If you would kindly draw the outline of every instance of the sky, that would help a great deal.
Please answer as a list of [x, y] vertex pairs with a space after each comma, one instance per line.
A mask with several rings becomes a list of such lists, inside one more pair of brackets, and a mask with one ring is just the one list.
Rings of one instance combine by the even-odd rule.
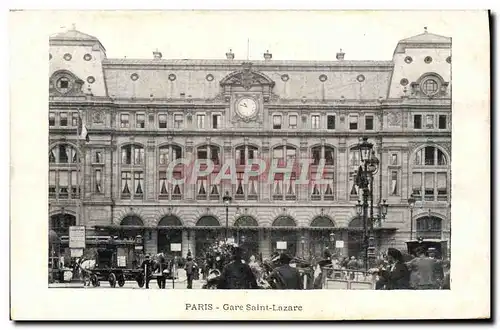
[[255, 60], [263, 59], [263, 53], [268, 49], [273, 55], [273, 59], [282, 60], [335, 60], [336, 53], [341, 49], [345, 52], [345, 60], [391, 60], [398, 41], [424, 32], [425, 25], [430, 33], [453, 37], [454, 16], [441, 12], [389, 11], [221, 11], [54, 11], [44, 14], [43, 27], [49, 35], [67, 30], [74, 24], [77, 30], [97, 37], [106, 49], [108, 58], [153, 58], [152, 52], [156, 49], [162, 52], [163, 58], [178, 59], [223, 59], [230, 48], [235, 54], [235, 59], [246, 59]]

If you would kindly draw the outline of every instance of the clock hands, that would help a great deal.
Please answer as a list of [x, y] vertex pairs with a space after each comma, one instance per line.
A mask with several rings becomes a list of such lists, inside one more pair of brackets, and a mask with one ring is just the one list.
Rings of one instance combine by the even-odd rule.
[[243, 103], [242, 106], [247, 107], [247, 104], [245, 103]]

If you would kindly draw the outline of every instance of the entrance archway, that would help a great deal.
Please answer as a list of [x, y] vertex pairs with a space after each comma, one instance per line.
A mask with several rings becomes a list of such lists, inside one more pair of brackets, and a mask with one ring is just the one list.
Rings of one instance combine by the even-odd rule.
[[363, 238], [363, 217], [357, 217], [352, 219], [348, 227], [348, 240], [347, 244], [348, 254], [349, 257], [355, 256], [357, 258], [364, 257]]
[[258, 227], [258, 223], [256, 219], [250, 216], [241, 216], [235, 221], [233, 234], [235, 241], [243, 250], [247, 258], [253, 255], [258, 258], [259, 250], [259, 242]]
[[[139, 235], [142, 237], [144, 243], [144, 223], [142, 219], [136, 215], [129, 215], [124, 217], [120, 223], [119, 239], [124, 239], [133, 243]], [[125, 257], [125, 263], [127, 268], [137, 268], [140, 264], [142, 256], [144, 252], [144, 245], [135, 245], [134, 243], [117, 247], [117, 257]], [[99, 251], [99, 256], [101, 265], [106, 258], [106, 254], [110, 251]], [[109, 264], [112, 265], [112, 253], [109, 257]]]
[[334, 222], [330, 218], [323, 216], [316, 216], [311, 223], [310, 228], [309, 247], [309, 251], [310, 255], [320, 259], [326, 247], [332, 252], [335, 249], [334, 242], [330, 242], [330, 235], [335, 227]]
[[181, 256], [181, 251], [171, 251], [171, 244], [174, 243], [182, 244], [182, 224], [181, 220], [177, 217], [173, 215], [167, 215], [162, 218], [158, 224], [157, 250], [160, 254], [162, 252], [169, 257], [176, 256]]
[[425, 216], [417, 219], [416, 222], [416, 230], [417, 238], [422, 237], [420, 238], [427, 239], [441, 239], [442, 235], [442, 219], [434, 216]]
[[198, 257], [204, 255], [211, 245], [221, 240], [224, 240], [224, 233], [223, 229], [220, 224], [219, 220], [213, 216], [207, 215], [208, 216], [203, 216], [198, 220], [196, 224], [195, 229], [197, 229], [195, 239], [195, 252]]
[[[271, 240], [271, 252], [285, 252], [291, 256], [291, 257], [295, 257], [297, 254], [297, 249], [298, 235], [297, 230], [296, 223], [294, 219], [288, 216], [280, 216], [274, 220], [272, 225]], [[277, 242], [286, 242], [286, 250], [278, 250], [277, 246]]]
[[50, 217], [49, 230], [53, 230], [59, 237], [64, 236], [68, 236], [69, 234], [69, 227], [71, 226], [75, 226], [76, 224], [76, 217], [73, 215], [65, 213], [57, 213], [59, 214], [55, 214]]

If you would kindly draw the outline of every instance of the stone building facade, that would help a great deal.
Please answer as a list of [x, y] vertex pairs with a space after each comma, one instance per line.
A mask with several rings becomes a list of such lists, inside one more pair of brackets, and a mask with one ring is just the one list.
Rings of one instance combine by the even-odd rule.
[[[392, 59], [387, 61], [348, 61], [340, 51], [334, 60], [325, 62], [275, 60], [268, 51], [261, 60], [240, 60], [230, 51], [221, 60], [164, 60], [160, 51], [154, 51], [152, 59], [109, 59], [100, 40], [74, 29], [50, 37], [49, 162], [49, 226], [60, 235], [67, 235], [69, 224], [85, 225], [89, 236], [112, 235], [127, 237], [142, 235], [145, 253], [170, 252], [171, 243], [180, 243], [183, 257], [190, 249], [196, 256], [207, 245], [226, 236], [226, 208], [222, 199], [227, 190], [232, 198], [227, 215], [228, 234], [249, 250], [266, 256], [276, 249], [277, 242], [287, 242], [287, 251], [299, 255], [318, 255], [325, 246], [334, 247], [337, 240], [345, 244], [336, 250], [344, 255], [358, 255], [361, 250], [361, 222], [354, 206], [361, 197], [354, 183], [354, 173], [359, 165], [359, 156], [351, 150], [363, 135], [372, 142], [380, 165], [374, 179], [374, 205], [386, 200], [389, 206], [386, 218], [375, 226], [375, 244], [380, 251], [390, 246], [402, 248], [410, 236], [440, 239], [450, 243], [451, 157], [451, 39], [427, 32], [398, 42]], [[312, 172], [323, 158], [326, 183], [322, 185], [298, 185], [277, 175], [267, 182], [259, 180], [241, 184], [239, 173], [236, 182], [215, 184], [213, 176], [202, 177], [184, 184], [171, 184], [166, 179], [167, 167], [174, 159], [213, 159], [217, 172], [226, 160], [236, 159], [238, 173], [247, 159], [313, 159]], [[88, 130], [89, 142], [77, 139], [79, 113]], [[185, 177], [184, 167], [175, 167], [174, 177]], [[412, 193], [418, 199], [412, 211], [407, 201]]]

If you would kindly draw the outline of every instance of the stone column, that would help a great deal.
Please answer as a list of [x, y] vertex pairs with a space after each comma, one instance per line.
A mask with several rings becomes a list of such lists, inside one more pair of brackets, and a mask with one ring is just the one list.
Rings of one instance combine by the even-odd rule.
[[[187, 177], [184, 184], [183, 199], [190, 200], [195, 200], [196, 196], [196, 193], [195, 189], [196, 185], [195, 183], [191, 184], [191, 177]], [[190, 163], [189, 166], [191, 169], [194, 164], [195, 159], [194, 154], [195, 153], [192, 140], [186, 140], [185, 149], [185, 158], [189, 160]], [[188, 171], [186, 174], [190, 174]], [[196, 182], [196, 180], [193, 181]]]
[[340, 249], [342, 253], [342, 256], [348, 257], [348, 232], [347, 230], [343, 230], [341, 233], [341, 238], [344, 242], [344, 247], [341, 249]]
[[347, 182], [349, 173], [348, 156], [348, 150], [345, 146], [345, 138], [342, 138], [340, 144], [344, 146], [339, 146], [338, 151], [336, 157], [336, 196], [337, 200], [342, 201], [349, 201], [349, 191], [350, 187], [347, 187]]
[[155, 229], [147, 229], [145, 233], [144, 241], [145, 249], [145, 253], [151, 255], [158, 253], [157, 250], [157, 243], [158, 231]]
[[[268, 178], [268, 174], [267, 174], [265, 178], [262, 176], [260, 176], [264, 179], [259, 180], [259, 185], [260, 199], [264, 201], [269, 201], [271, 197], [270, 194], [270, 188], [273, 182], [269, 182]], [[262, 159], [267, 160], [268, 164], [267, 163], [268, 169], [263, 173], [269, 173], [269, 168], [272, 164], [272, 160], [270, 156], [269, 142], [265, 140], [262, 144], [262, 156], [261, 154]]]
[[[186, 228], [182, 230], [182, 240], [181, 245], [182, 249], [181, 254], [182, 257], [186, 257], [188, 253], [190, 247], [188, 237], [188, 228], [187, 230]], [[192, 250], [191, 252], [193, 252]]]
[[[299, 184], [296, 189], [298, 196], [298, 200], [305, 201], [309, 199], [308, 193], [309, 195], [309, 189], [310, 189], [308, 184]], [[308, 157], [307, 147], [308, 145], [307, 140], [304, 140], [300, 142], [300, 152], [299, 156], [301, 161], [305, 161]], [[300, 171], [297, 178], [297, 181], [299, 181], [301, 176], [302, 168], [299, 168]], [[313, 178], [307, 177], [306, 176], [308, 182]], [[310, 168], [311, 164], [309, 164]]]
[[259, 232], [259, 253], [261, 253], [263, 258], [269, 258], [270, 254], [270, 231], [267, 229], [260, 229]]

